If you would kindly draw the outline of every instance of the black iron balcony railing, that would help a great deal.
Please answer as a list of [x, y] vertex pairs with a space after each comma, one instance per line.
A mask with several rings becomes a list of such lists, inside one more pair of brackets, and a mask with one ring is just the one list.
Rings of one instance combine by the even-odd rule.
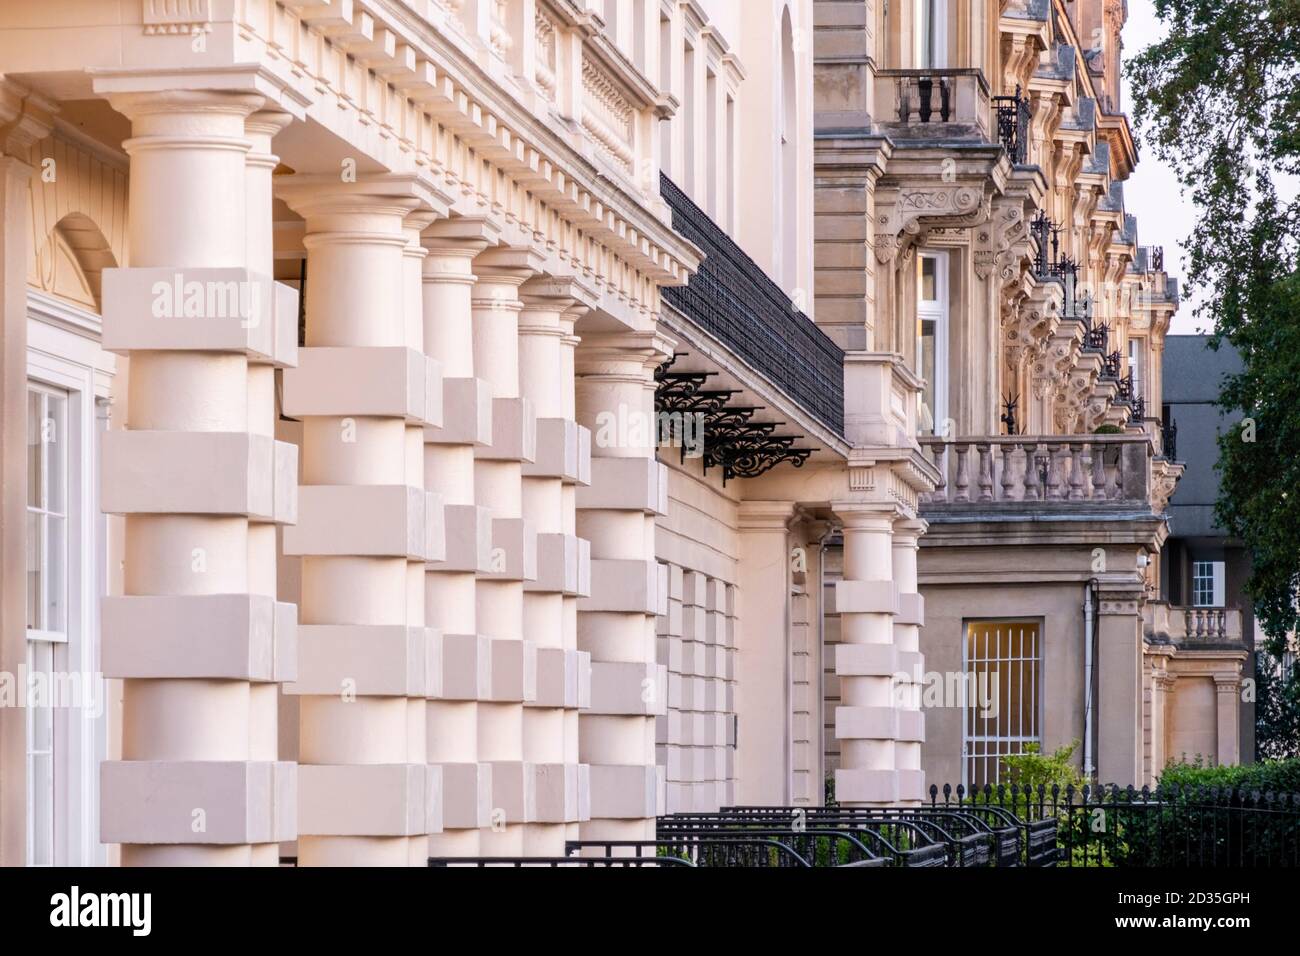
[[1177, 460], [1177, 426], [1175, 421], [1170, 418], [1161, 423], [1161, 444], [1164, 457], [1172, 461]]
[[1132, 411], [1130, 420], [1134, 422], [1140, 422], [1144, 420], [1146, 416], [1145, 399], [1142, 395], [1134, 395], [1131, 399], [1131, 407]]
[[1084, 349], [1100, 352], [1104, 355], [1108, 349], [1110, 328], [1108, 324], [1103, 322], [1093, 323], [1089, 315], [1088, 325], [1084, 340]]
[[1115, 350], [1105, 355], [1102, 377], [1118, 380], [1122, 360], [1119, 351]]
[[661, 174], [661, 194], [672, 210], [672, 228], [705, 252], [705, 260], [686, 286], [664, 288], [664, 300], [746, 362], [793, 401], [839, 435], [844, 433], [843, 351], [801, 311], [749, 256], [666, 176]]
[[1131, 371], [1124, 376], [1118, 379], [1118, 388], [1116, 398], [1117, 401], [1131, 403], [1134, 398], [1134, 390], [1132, 373]]
[[1028, 131], [1031, 113], [1028, 99], [1021, 96], [1021, 88], [1017, 86], [1014, 96], [997, 96], [992, 98], [995, 109], [997, 133], [999, 142], [1014, 165], [1024, 165], [1027, 160]]

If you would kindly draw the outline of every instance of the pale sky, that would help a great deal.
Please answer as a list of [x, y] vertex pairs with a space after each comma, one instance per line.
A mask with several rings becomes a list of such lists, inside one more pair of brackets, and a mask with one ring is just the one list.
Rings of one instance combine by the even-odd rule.
[[[1172, 321], [1170, 333], [1186, 334], [1204, 331], [1193, 315], [1196, 306], [1205, 296], [1189, 297], [1181, 281], [1186, 273], [1183, 243], [1191, 233], [1197, 217], [1195, 208], [1190, 199], [1182, 197], [1179, 183], [1172, 169], [1160, 161], [1151, 148], [1139, 141], [1139, 164], [1124, 186], [1126, 210], [1138, 218], [1138, 236], [1140, 244], [1164, 246], [1166, 271], [1180, 279], [1181, 304]], [[1128, 0], [1129, 16], [1123, 31], [1123, 58], [1127, 62], [1166, 32], [1156, 15], [1154, 0]], [[1133, 101], [1129, 82], [1125, 75], [1122, 93], [1124, 110], [1132, 116]]]

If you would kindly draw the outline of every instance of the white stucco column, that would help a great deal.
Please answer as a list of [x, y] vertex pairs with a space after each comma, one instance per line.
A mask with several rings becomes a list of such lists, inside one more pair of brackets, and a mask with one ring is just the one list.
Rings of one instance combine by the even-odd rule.
[[525, 583], [524, 614], [529, 636], [537, 644], [537, 696], [524, 710], [524, 757], [533, 774], [536, 802], [536, 822], [526, 825], [523, 850], [530, 855], [563, 856], [564, 840], [589, 807], [587, 800], [587, 768], [579, 764], [575, 737], [567, 732], [577, 720], [581, 684], [589, 676], [590, 656], [566, 641], [566, 597], [585, 593], [582, 582], [589, 572], [589, 552], [574, 530], [574, 494], [565, 487], [586, 482], [590, 466], [590, 436], [573, 419], [573, 363], [565, 361], [565, 339], [572, 329], [569, 311], [575, 304], [569, 281], [540, 277], [523, 285], [519, 321], [519, 374], [521, 395], [532, 403], [537, 419], [537, 460], [523, 465], [522, 511], [535, 522], [538, 548], [538, 579]]
[[260, 95], [204, 91], [136, 92], [137, 77], [97, 78], [95, 87], [132, 121], [129, 229], [132, 268], [104, 271], [104, 347], [131, 357], [125, 429], [103, 435], [101, 503], [106, 512], [125, 515], [124, 593], [101, 604], [104, 675], [124, 678], [122, 760], [104, 763], [101, 776], [101, 830], [103, 841], [121, 843], [124, 865], [276, 863], [278, 841], [294, 839], [294, 767], [276, 761], [274, 682], [293, 677], [292, 608], [275, 602], [273, 533], [262, 526], [293, 520], [293, 451], [272, 441], [266, 366], [292, 363], [297, 297], [270, 282], [268, 233], [271, 209], [262, 177], [270, 136], [281, 122], [247, 118], [263, 104]]
[[580, 760], [590, 765], [591, 819], [579, 827], [583, 839], [652, 839], [661, 789], [655, 759], [655, 716], [666, 713], [666, 670], [656, 662], [655, 617], [659, 610], [659, 571], [655, 549], [655, 515], [667, 512], [666, 470], [656, 460], [653, 369], [672, 354], [672, 343], [653, 333], [586, 334], [576, 354], [576, 419], [592, 431], [591, 485], [577, 492], [577, 533], [591, 542], [591, 595], [579, 601], [578, 647], [591, 654], [591, 707], [580, 715]]
[[893, 579], [892, 535], [895, 512], [887, 506], [839, 502], [831, 504], [842, 525], [844, 541], [843, 576], [835, 588], [836, 609], [840, 616], [841, 643], [836, 647], [835, 668], [840, 681], [841, 703], [835, 714], [835, 734], [840, 743], [841, 763], [835, 777], [836, 800], [845, 805], [895, 804], [901, 796], [895, 743], [899, 734], [899, 708], [895, 705], [894, 676], [899, 669], [898, 650], [894, 642], [893, 621], [899, 609], [898, 590]]
[[921, 746], [924, 739], [924, 715], [921, 707], [925, 663], [919, 645], [920, 629], [924, 624], [924, 599], [919, 592], [917, 574], [918, 541], [928, 526], [920, 518], [894, 521], [892, 536], [893, 579], [898, 593], [899, 609], [893, 620], [893, 634], [897, 665], [894, 690], [898, 727], [895, 743], [895, 763], [899, 787], [898, 800], [902, 803], [917, 803], [926, 799], [924, 775], [921, 763]]
[[428, 833], [439, 825], [439, 774], [426, 763], [425, 698], [437, 686], [438, 634], [423, 622], [424, 562], [443, 557], [441, 500], [423, 489], [423, 425], [441, 423], [440, 367], [412, 345], [423, 326], [410, 315], [417, 286], [412, 245], [420, 223], [407, 218], [426, 204], [413, 181], [387, 177], [350, 183], [325, 178], [284, 184], [279, 193], [307, 221], [304, 243], [308, 256], [306, 348], [300, 350], [300, 367], [284, 374], [285, 412], [303, 421], [302, 466], [298, 524], [284, 533], [284, 553], [303, 556], [298, 681], [285, 691], [300, 694], [300, 865], [424, 865]]
[[491, 571], [492, 512], [475, 502], [475, 447], [492, 444], [492, 386], [475, 376], [471, 298], [475, 281], [471, 263], [489, 242], [482, 222], [461, 219], [436, 222], [424, 232], [423, 291], [424, 348], [427, 354], [441, 362], [443, 373], [443, 424], [425, 428], [424, 466], [426, 487], [442, 495], [445, 511], [446, 559], [426, 565], [425, 594], [427, 621], [442, 633], [442, 694], [427, 704], [427, 750], [429, 763], [441, 766], [443, 793], [443, 829], [430, 836], [430, 856], [471, 856], [479, 854], [480, 829], [489, 826], [491, 806], [491, 765], [478, 759], [478, 701], [490, 695], [491, 651], [489, 640], [478, 632], [476, 608], [476, 574]]
[[742, 805], [788, 806], [791, 802], [791, 686], [789, 669], [790, 647], [791, 540], [788, 526], [795, 512], [792, 501], [743, 501], [739, 508], [740, 552], [738, 570], [739, 616], [737, 642], [736, 710], [737, 718], [737, 802]]
[[536, 819], [536, 791], [532, 768], [524, 754], [524, 703], [537, 697], [535, 622], [525, 618], [523, 583], [537, 578], [537, 534], [532, 516], [525, 517], [522, 493], [522, 466], [536, 458], [536, 421], [533, 405], [519, 393], [519, 288], [536, 273], [537, 259], [526, 250], [503, 249], [486, 250], [474, 262], [475, 285], [472, 291], [473, 347], [476, 373], [489, 383], [493, 397], [493, 444], [475, 449], [475, 501], [492, 510], [492, 568], [478, 577], [476, 588], [477, 628], [490, 639], [491, 675], [489, 693], [477, 707], [478, 761], [491, 764], [492, 788], [491, 826], [480, 834], [482, 855], [521, 855], [524, 851], [524, 825]]

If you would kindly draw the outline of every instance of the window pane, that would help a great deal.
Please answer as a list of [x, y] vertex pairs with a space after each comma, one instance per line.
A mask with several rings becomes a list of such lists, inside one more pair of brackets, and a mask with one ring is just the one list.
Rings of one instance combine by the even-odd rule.
[[46, 579], [45, 583], [46, 603], [43, 626], [45, 630], [67, 633], [67, 595], [66, 550], [67, 519], [61, 516], [47, 515], [45, 519], [47, 558], [45, 572]]
[[27, 397], [27, 503], [29, 507], [39, 507], [43, 504], [41, 499], [43, 476], [41, 445], [42, 395], [35, 391], [29, 391]]
[[918, 373], [925, 381], [923, 397], [927, 408], [932, 415], [936, 412], [936, 399], [935, 356], [937, 323], [931, 319], [921, 319], [919, 323], [919, 340]]
[[27, 579], [26, 602], [26, 616], [28, 628], [40, 629], [44, 627], [43, 575], [44, 557], [43, 515], [28, 510], [26, 517], [26, 565]]
[[45, 416], [42, 426], [42, 437], [44, 442], [47, 474], [46, 509], [61, 514], [66, 513], [66, 498], [68, 437], [66, 425], [67, 415], [67, 400], [65, 396], [46, 394]]
[[924, 255], [921, 259], [921, 300], [930, 302], [937, 301], [937, 259]]
[[[28, 815], [32, 852], [30, 861], [32, 865], [52, 865], [54, 840], [54, 760], [53, 755], [54, 733], [54, 710], [48, 697], [39, 701], [41, 705], [27, 708], [28, 732], [29, 811]], [[28, 667], [30, 675], [43, 674], [47, 693], [51, 685], [53, 665], [54, 644], [44, 641], [31, 641], [28, 645]]]

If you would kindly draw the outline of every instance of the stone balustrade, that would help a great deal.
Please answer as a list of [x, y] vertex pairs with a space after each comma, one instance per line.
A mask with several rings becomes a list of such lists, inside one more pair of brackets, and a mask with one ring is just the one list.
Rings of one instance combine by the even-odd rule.
[[1148, 640], [1185, 645], [1238, 643], [1242, 641], [1242, 613], [1240, 609], [1227, 607], [1186, 607], [1170, 605], [1163, 602], [1149, 602], [1144, 609], [1144, 630]]
[[877, 121], [883, 128], [892, 130], [905, 126], [907, 137], [964, 135], [989, 141], [997, 134], [991, 127], [992, 107], [988, 85], [982, 71], [975, 69], [883, 69], [876, 72], [875, 100]]
[[1061, 436], [992, 436], [947, 440], [937, 437], [921, 438], [922, 445], [940, 473], [940, 485], [922, 501], [925, 507], [970, 507], [1064, 503], [1104, 503], [1108, 505], [1134, 505], [1152, 502], [1151, 459], [1154, 449], [1146, 434]]

